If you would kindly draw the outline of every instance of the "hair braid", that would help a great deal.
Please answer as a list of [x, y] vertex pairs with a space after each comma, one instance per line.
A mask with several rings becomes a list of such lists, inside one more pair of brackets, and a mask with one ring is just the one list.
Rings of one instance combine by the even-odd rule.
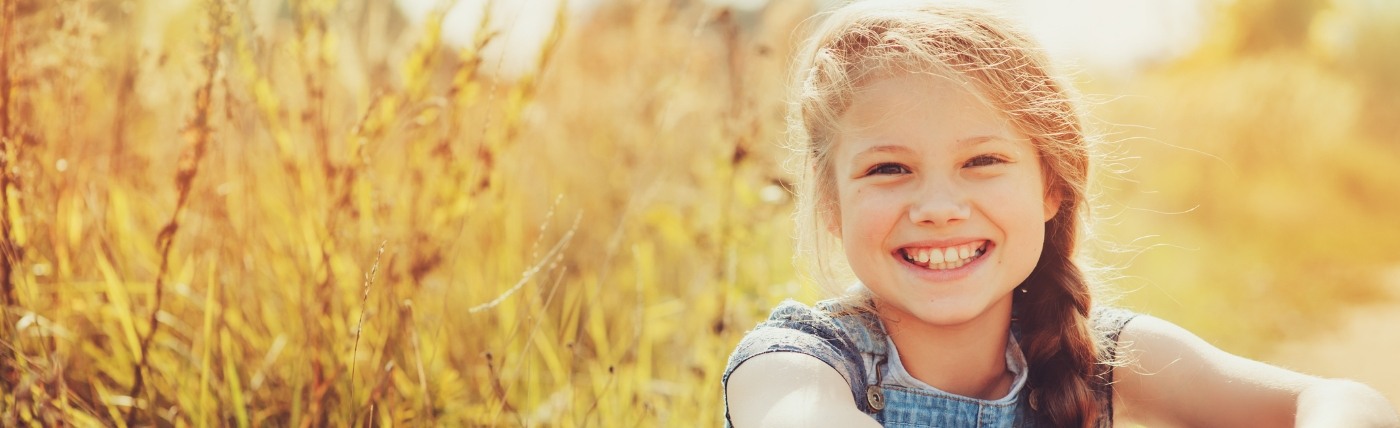
[[1076, 221], [1067, 219], [1046, 223], [1046, 244], [1036, 267], [1023, 285], [1028, 292], [1016, 294], [1016, 304], [1021, 332], [1021, 346], [1028, 362], [1027, 396], [1034, 411], [1055, 426], [1094, 426], [1100, 415], [1101, 403], [1095, 393], [1097, 387], [1091, 383], [1096, 375], [1097, 348], [1088, 321], [1090, 305], [1090, 290], [1080, 270], [1072, 259]]

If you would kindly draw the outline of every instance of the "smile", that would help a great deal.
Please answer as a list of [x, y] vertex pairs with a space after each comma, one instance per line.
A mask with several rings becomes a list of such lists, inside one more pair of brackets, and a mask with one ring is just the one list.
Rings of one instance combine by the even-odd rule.
[[927, 247], [908, 247], [899, 249], [898, 252], [906, 262], [932, 270], [947, 270], [956, 269], [970, 263], [985, 254], [990, 241], [983, 240], [960, 245], [939, 248]]

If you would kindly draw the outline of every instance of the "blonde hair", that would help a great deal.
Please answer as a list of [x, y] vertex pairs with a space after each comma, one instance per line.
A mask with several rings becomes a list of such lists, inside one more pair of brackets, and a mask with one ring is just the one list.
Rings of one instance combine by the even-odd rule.
[[[1056, 426], [1091, 426], [1099, 421], [1102, 403], [1095, 378], [1099, 348], [1089, 327], [1090, 287], [1073, 256], [1084, 213], [1089, 163], [1088, 145], [1070, 88], [1049, 72], [1049, 60], [1031, 39], [995, 15], [972, 8], [934, 5], [920, 2], [872, 0], [850, 4], [831, 13], [815, 32], [798, 59], [796, 80], [800, 83], [788, 118], [796, 157], [800, 160], [798, 207], [799, 257], [808, 261], [816, 279], [830, 291], [849, 279], [849, 268], [832, 260], [838, 239], [827, 230], [839, 217], [831, 155], [835, 141], [837, 120], [844, 114], [856, 89], [870, 80], [899, 72], [930, 73], [965, 79], [993, 106], [1001, 110], [1014, 128], [1030, 138], [1039, 154], [1048, 193], [1058, 196], [1061, 202], [1055, 217], [1046, 223], [1044, 247], [1039, 262], [1021, 286], [1028, 292], [1016, 294], [1014, 304], [1021, 328], [1020, 343], [1029, 364], [1028, 399], [1035, 415]], [[868, 300], [868, 291], [863, 290], [848, 299], [855, 302]]]

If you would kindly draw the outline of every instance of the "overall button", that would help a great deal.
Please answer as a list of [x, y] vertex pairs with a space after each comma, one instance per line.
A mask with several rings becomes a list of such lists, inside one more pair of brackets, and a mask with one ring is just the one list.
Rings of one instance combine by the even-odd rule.
[[883, 394], [878, 385], [869, 385], [866, 391], [867, 401], [871, 408], [876, 411], [882, 411], [885, 407], [885, 403]]

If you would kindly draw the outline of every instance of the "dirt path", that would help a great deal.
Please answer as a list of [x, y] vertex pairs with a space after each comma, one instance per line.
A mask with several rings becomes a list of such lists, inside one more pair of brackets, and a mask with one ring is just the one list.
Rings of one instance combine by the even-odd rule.
[[[1319, 376], [1349, 378], [1363, 382], [1377, 389], [1389, 399], [1392, 404], [1400, 408], [1400, 299], [1392, 299], [1386, 303], [1352, 309], [1335, 332], [1324, 334], [1308, 340], [1283, 344], [1277, 348], [1268, 360], [1273, 363]], [[1393, 294], [1400, 295], [1400, 277], [1392, 286]]]

